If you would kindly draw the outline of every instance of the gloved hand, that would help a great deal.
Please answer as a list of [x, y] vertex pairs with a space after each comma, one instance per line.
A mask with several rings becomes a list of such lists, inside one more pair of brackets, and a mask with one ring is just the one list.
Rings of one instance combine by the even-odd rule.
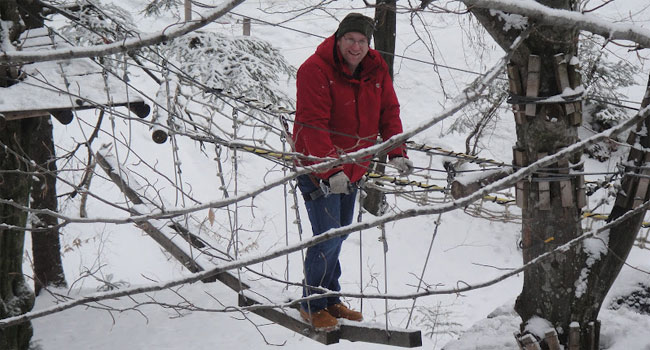
[[331, 176], [328, 180], [330, 187], [330, 192], [336, 194], [349, 194], [349, 189], [350, 181], [346, 174], [342, 171], [341, 171]]
[[388, 161], [389, 164], [397, 169], [400, 175], [405, 176], [409, 175], [413, 172], [414, 168], [414, 166], [412, 162], [407, 158], [399, 156], [400, 157], [395, 157]]

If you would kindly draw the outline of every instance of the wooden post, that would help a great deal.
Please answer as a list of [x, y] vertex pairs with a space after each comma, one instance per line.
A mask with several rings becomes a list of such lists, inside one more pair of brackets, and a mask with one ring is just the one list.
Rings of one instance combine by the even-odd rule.
[[580, 325], [576, 322], [572, 322], [570, 325], [569, 333], [568, 350], [580, 350]]
[[590, 343], [591, 341], [590, 348], [592, 350], [599, 350], [600, 330], [601, 324], [599, 320], [597, 320], [593, 322], [590, 322], [589, 327], [590, 333]]
[[[509, 80], [509, 88], [511, 93], [515, 96], [523, 96], [523, 90], [520, 72], [517, 66], [509, 62], [507, 69]], [[523, 124], [525, 120], [525, 105], [518, 104], [514, 104], [512, 108], [515, 116], [515, 120], [517, 124]]]
[[524, 350], [523, 345], [521, 341], [521, 335], [518, 331], [514, 331], [516, 332], [513, 332], [514, 337], [518, 346], [520, 350]]
[[[556, 80], [558, 89], [561, 95], [565, 89], [571, 88], [569, 79], [568, 74], [567, 63], [564, 54], [558, 54], [554, 56], [554, 64]], [[564, 110], [566, 116], [571, 116], [575, 111], [575, 106], [573, 102], [564, 104]]]
[[587, 205], [585, 184], [584, 175], [580, 175], [576, 177], [577, 185], [577, 202], [578, 208], [582, 208], [586, 206]]
[[[536, 55], [530, 55], [528, 63], [527, 85], [526, 92], [526, 97], [537, 97], [539, 92], [540, 80], [541, 57]], [[526, 104], [526, 111], [525, 115], [529, 117], [534, 117], [536, 114], [536, 104]]]
[[545, 332], [545, 337], [544, 339], [549, 349], [550, 350], [560, 350], [562, 349], [560, 345], [557, 333], [554, 329], [550, 329]]
[[540, 346], [532, 334], [527, 334], [523, 337], [522, 338], [522, 342], [525, 350], [541, 350]]
[[185, 20], [187, 22], [191, 21], [192, 16], [191, 9], [191, 0], [185, 0], [184, 6], [184, 10]]
[[244, 18], [243, 21], [243, 35], [246, 36], [250, 36], [251, 30], [251, 22], [250, 18]]
[[[650, 177], [640, 177], [638, 183], [633, 200], [632, 209], [636, 208], [642, 204], [646, 199], [647, 195], [648, 187], [650, 183]], [[646, 152], [644, 156], [644, 160], [640, 165], [645, 167], [650, 166], [650, 152]], [[644, 169], [640, 171], [640, 175], [650, 176], [650, 169]]]
[[[551, 210], [551, 202], [550, 181], [539, 181], [538, 184], [539, 206], [539, 210]], [[542, 153], [538, 153], [538, 160], [548, 155], [549, 154], [544, 152]]]
[[[567, 70], [571, 88], [575, 89], [582, 84], [582, 77], [580, 71], [580, 67], [578, 59], [574, 56], [568, 56], [567, 54], [566, 59], [568, 63]], [[582, 103], [583, 102], [579, 101], [574, 103], [574, 107], [575, 111], [569, 118], [571, 125], [578, 126], [582, 124]]]
[[[527, 199], [526, 197], [528, 193], [527, 189], [528, 185], [524, 180], [520, 180], [515, 185], [516, 205], [522, 209], [525, 209], [527, 206]], [[523, 166], [527, 165], [526, 155], [524, 150], [513, 147], [513, 162], [515, 166]]]

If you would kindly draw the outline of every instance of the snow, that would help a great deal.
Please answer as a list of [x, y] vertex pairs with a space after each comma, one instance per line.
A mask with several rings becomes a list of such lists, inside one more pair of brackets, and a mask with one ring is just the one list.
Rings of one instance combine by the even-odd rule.
[[575, 292], [576, 298], [580, 298], [586, 291], [586, 281], [589, 275], [591, 266], [599, 260], [601, 256], [607, 253], [609, 241], [609, 229], [594, 237], [585, 239], [583, 242], [583, 250], [587, 255], [586, 266], [581, 271], [581, 273], [578, 279], [575, 283], [576, 288]]
[[533, 316], [532, 318], [527, 321], [524, 330], [536, 336], [537, 338], [542, 339], [548, 330], [553, 328], [552, 323], [547, 320], [537, 316]]
[[528, 18], [520, 15], [507, 13], [501, 11], [490, 9], [490, 16], [498, 16], [504, 23], [503, 30], [508, 31], [511, 29], [522, 30], [526, 28], [528, 24]]
[[[0, 100], [0, 112], [16, 112], [57, 110], [83, 107], [88, 108], [98, 104], [102, 105], [121, 104], [129, 102], [143, 102], [136, 92], [129, 88], [120, 80], [109, 74], [105, 76], [102, 67], [91, 60], [85, 58], [80, 59], [52, 61], [29, 64], [22, 67], [26, 77], [21, 83], [3, 89], [3, 96]], [[51, 39], [48, 34], [46, 29], [39, 29], [26, 32], [21, 39], [32, 37], [44, 39], [44, 46], [26, 47], [24, 51], [38, 51], [51, 50], [54, 46], [53, 39], [57, 47], [72, 47], [59, 37]], [[31, 38], [25, 43], [35, 44]], [[107, 95], [107, 91], [111, 93], [110, 100]]]
[[[218, 282], [213, 284], [193, 283], [125, 298], [105, 300], [100, 304], [116, 308], [111, 313], [98, 305], [80, 306], [33, 321], [35, 332], [33, 340], [42, 350], [71, 349], [254, 349], [283, 344], [286, 349], [321, 349], [322, 345], [252, 314], [236, 311], [237, 294]], [[177, 136], [177, 145], [152, 143], [148, 126], [116, 117], [115, 129], [106, 125], [92, 149], [110, 143], [120, 162], [142, 174], [129, 176], [130, 185], [158, 191], [148, 193], [168, 210], [189, 208], [202, 209], [179, 219], [189, 221], [200, 237], [225, 247], [232, 229], [228, 217], [237, 210], [242, 243], [238, 255], [252, 259], [300, 241], [289, 201], [289, 226], [285, 228], [284, 193], [281, 186], [258, 194], [235, 207], [217, 207], [223, 197], [219, 174], [226, 176], [226, 188], [232, 189], [234, 179], [216, 166], [214, 148]], [[70, 289], [54, 291], [73, 298], [109, 292], [112, 284], [125, 289], [185, 278], [190, 274], [141, 231], [131, 224], [119, 224], [115, 223], [71, 224], [63, 227], [64, 266]], [[514, 301], [522, 287], [521, 273], [495, 285], [468, 292], [418, 298], [410, 328], [423, 330], [423, 348], [454, 350], [485, 349], [517, 349], [513, 335], [522, 322], [513, 310]], [[443, 213], [423, 283], [429, 290], [444, 290], [497, 278], [507, 269], [521, 267], [521, 252], [518, 246], [521, 224], [475, 218], [459, 210]], [[377, 227], [350, 234], [342, 248], [343, 291], [349, 293], [381, 294], [386, 276], [390, 295], [405, 295], [416, 290], [438, 214], [386, 223], [388, 272], [383, 270], [383, 247]], [[443, 87], [448, 96], [458, 96], [474, 76], [439, 67], [439, 79], [431, 66], [398, 57], [395, 64], [395, 82], [406, 130], [426, 124], [457, 101], [443, 98]], [[252, 17], [252, 36], [272, 43], [297, 68], [323, 39], [258, 22], [255, 17], [276, 23], [294, 17], [294, 13], [259, 11], [259, 7], [291, 8], [291, 3], [280, 1], [245, 2], [234, 10]], [[435, 58], [453, 66], [484, 71], [498, 60], [503, 53], [495, 47], [480, 61], [463, 45], [465, 24], [451, 20], [452, 15], [425, 17], [427, 28], [435, 39]], [[648, 330], [650, 319], [626, 308], [608, 310], [606, 304], [601, 312], [603, 346], [608, 349], [649, 349]], [[283, 173], [273, 164], [239, 151], [239, 195], [281, 178]], [[505, 112], [497, 127], [485, 135], [480, 156], [511, 163], [515, 131], [511, 113]], [[335, 31], [337, 23], [330, 15], [340, 19], [354, 7], [358, 12], [362, 2], [340, 1], [336, 9], [306, 14], [284, 24], [325, 37]], [[414, 141], [458, 151], [465, 150], [465, 136], [446, 132], [455, 115], [414, 136]], [[433, 59], [410, 26], [410, 15], [398, 14], [397, 53], [429, 62]], [[297, 252], [285, 257], [254, 265], [257, 270], [298, 283], [301, 278], [301, 253]], [[84, 141], [94, 126], [81, 121], [65, 126], [55, 123], [57, 144], [64, 150]], [[113, 183], [102, 179], [104, 174], [98, 167], [90, 189], [107, 201], [126, 207], [124, 197]], [[255, 287], [277, 303], [299, 296], [299, 288], [261, 279]], [[608, 298], [634, 291], [646, 275], [626, 266]], [[89, 215], [95, 219], [110, 218], [125, 222], [131, 217], [117, 208], [91, 199], [88, 205]], [[389, 321], [393, 327], [405, 328], [412, 300], [389, 300]], [[364, 299], [363, 313], [369, 323], [383, 325], [386, 312], [383, 299]], [[146, 32], [158, 31], [177, 20], [170, 14], [160, 19], [138, 18], [137, 23]], [[206, 26], [205, 31], [214, 30], [239, 35], [238, 15]], [[161, 88], [135, 68], [131, 80], [151, 97]], [[414, 152], [409, 155], [417, 166], [440, 168], [449, 157], [430, 157]], [[627, 262], [648, 271], [650, 251], [634, 248]], [[56, 295], [44, 293], [36, 299], [35, 311], [56, 306]], [[389, 349], [380, 345], [341, 341], [337, 349]], [[304, 206], [298, 201], [303, 239], [312, 236]], [[584, 249], [596, 258], [603, 248], [601, 239], [585, 241]], [[71, 216], [78, 216], [78, 203], [62, 198], [62, 211]], [[141, 0], [120, 1], [135, 17], [143, 6]], [[391, 210], [405, 210], [415, 205], [388, 197]], [[288, 96], [295, 96], [294, 82], [277, 81]], [[173, 188], [181, 183], [193, 197], [182, 196]], [[431, 173], [432, 181], [444, 186], [445, 175]], [[535, 321], [527, 326], [536, 333], [547, 324]], [[227, 168], [232, 152], [224, 148], [221, 155]], [[130, 142], [133, 152], [127, 152], [116, 140]], [[177, 309], [151, 304], [152, 300], [182, 307]], [[344, 298], [354, 308], [362, 307], [358, 299]], [[483, 203], [488, 210], [504, 210], [495, 203]], [[96, 116], [90, 110], [80, 114], [91, 122]], [[152, 213], [150, 206], [135, 206], [140, 213]], [[181, 163], [172, 156], [173, 147], [179, 148]], [[79, 174], [69, 174], [70, 183], [79, 183]], [[588, 163], [587, 169], [604, 169], [604, 165]], [[362, 219], [368, 223], [377, 219], [366, 213]], [[636, 1], [619, 1], [633, 7]], [[70, 188], [60, 183], [62, 194]], [[372, 16], [373, 9], [364, 9], [365, 14]], [[473, 172], [463, 176], [463, 180], [471, 179]], [[216, 119], [222, 128], [226, 119]]]

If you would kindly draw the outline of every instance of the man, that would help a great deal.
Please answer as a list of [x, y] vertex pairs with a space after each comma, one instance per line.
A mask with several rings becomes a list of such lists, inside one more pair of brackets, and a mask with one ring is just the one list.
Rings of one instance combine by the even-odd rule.
[[[297, 108], [293, 134], [296, 150], [308, 156], [336, 158], [345, 153], [350, 153], [374, 145], [379, 135], [385, 140], [403, 131], [399, 113], [399, 105], [386, 64], [377, 51], [368, 48], [374, 28], [372, 19], [357, 13], [350, 13], [340, 23], [337, 32], [319, 45], [316, 51], [299, 69], [297, 75]], [[303, 195], [314, 235], [318, 235], [328, 230], [351, 224], [353, 218], [356, 190], [355, 185], [367, 171], [369, 160], [341, 165], [323, 172], [299, 176], [298, 185]], [[310, 247], [307, 251], [304, 264], [306, 286], [303, 291], [303, 297], [320, 292], [318, 287], [340, 292], [339, 278], [341, 274], [341, 267], [338, 259], [344, 237], [337, 237]], [[338, 327], [337, 317], [361, 322], [362, 314], [349, 309], [336, 297], [314, 299], [301, 304], [301, 316], [318, 330], [332, 330]], [[388, 151], [389, 163], [403, 175], [408, 175], [414, 168], [407, 156], [404, 145]], [[308, 165], [313, 163], [302, 161], [300, 165]]]

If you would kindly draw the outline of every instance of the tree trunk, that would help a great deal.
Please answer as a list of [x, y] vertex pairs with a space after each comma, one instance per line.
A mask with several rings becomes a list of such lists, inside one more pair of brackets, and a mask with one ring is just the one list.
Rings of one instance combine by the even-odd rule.
[[[22, 272], [24, 231], [17, 229], [0, 229], [0, 318], [4, 318], [19, 315], [31, 310], [34, 303], [34, 295], [26, 282]], [[28, 206], [30, 176], [22, 172], [30, 170], [25, 162], [14, 154], [8, 152], [4, 147], [0, 147], [0, 169], [7, 171], [0, 176], [0, 198], [12, 201], [23, 206]], [[0, 123], [0, 137], [0, 141], [10, 149], [24, 151], [28, 150], [32, 120], [27, 119], [16, 121]], [[33, 330], [30, 321], [22, 324], [0, 330], [0, 349], [28, 349]], [[27, 218], [27, 212], [7, 204], [0, 204], [0, 215], [3, 224], [20, 228], [25, 226]]]
[[[45, 229], [41, 231], [32, 232], [32, 244], [35, 292], [37, 296], [41, 289], [48, 286], [65, 287], [66, 283], [61, 259], [58, 223], [58, 219], [49, 215], [37, 215], [37, 220], [33, 220], [33, 227]], [[31, 207], [35, 209], [48, 209], [57, 212], [56, 177], [57, 168], [55, 161], [55, 156], [51, 118], [47, 117], [34, 118], [36, 126], [31, 138], [32, 143], [30, 158], [41, 168], [47, 169], [34, 179], [31, 196], [32, 200]]]
[[[576, 302], [577, 306], [581, 308], [586, 308], [592, 305], [595, 310], [592, 320], [596, 317], [606, 295], [614, 282], [626, 260], [633, 246], [645, 215], [645, 211], [635, 215], [612, 228], [604, 239], [608, 239], [607, 250], [600, 258], [596, 260], [587, 272], [588, 273], [585, 283], [587, 294]], [[650, 118], [646, 119], [638, 124], [635, 132], [631, 132], [627, 142], [631, 146], [627, 164], [632, 165], [625, 169], [625, 174], [621, 182], [621, 188], [617, 194], [616, 201], [607, 221], [613, 221], [632, 209], [649, 199], [647, 188], [650, 179], [636, 176], [629, 176], [630, 173], [642, 174], [648, 177], [648, 171], [636, 167], [650, 167], [650, 152], [640, 150], [636, 145], [641, 145], [641, 149], [646, 150], [650, 149], [650, 136], [647, 132], [650, 128]], [[641, 105], [642, 109], [650, 105], [650, 76], [649, 78], [645, 97]]]
[[[549, 321], [558, 331], [561, 343], [566, 345], [570, 322], [578, 322], [581, 327], [580, 349], [587, 349], [589, 343], [586, 338], [589, 322], [596, 321], [600, 307], [622, 264], [613, 254], [618, 254], [624, 259], [633, 243], [642, 215], [636, 220], [628, 220], [631, 226], [624, 228], [620, 225], [609, 234], [609, 247], [613, 250], [599, 260], [597, 255], [587, 253], [583, 245], [555, 255], [525, 272], [523, 289], [517, 300], [515, 308], [523, 320], [522, 331], [531, 318], [540, 317]], [[524, 264], [582, 234], [580, 211], [580, 179], [572, 181], [568, 193], [574, 202], [562, 201], [561, 183], [557, 181], [544, 181], [547, 175], [540, 174], [530, 182], [520, 184], [523, 193], [522, 212], [522, 238]], [[564, 54], [570, 57], [576, 55], [578, 34], [575, 30], [536, 25], [532, 33], [514, 54], [511, 62], [514, 74], [509, 77], [520, 86], [518, 95], [527, 96], [529, 72], [528, 68], [532, 55], [540, 56], [541, 64], [539, 71], [539, 87], [537, 97], [547, 97], [562, 93], [561, 83], [556, 78], [555, 54]], [[532, 104], [534, 116], [517, 115], [517, 142], [514, 149], [521, 165], [526, 165], [548, 154], [552, 154], [578, 141], [577, 128], [580, 118], [571, 120], [565, 105]], [[489, 10], [473, 9], [473, 13], [502, 48], [507, 48], [520, 32], [514, 28], [504, 32], [503, 21], [496, 16], [492, 16]], [[538, 0], [544, 6], [568, 10], [575, 10], [576, 0]], [[571, 158], [548, 168], [561, 168], [567, 166], [567, 161], [574, 164], [579, 162], [581, 154], [575, 154]], [[573, 85], [579, 85], [580, 78], [577, 74], [573, 76]], [[623, 234], [614, 234], [614, 231], [627, 231]], [[580, 116], [579, 106], [575, 115]]]
[[[576, 284], [586, 259], [579, 246], [562, 254], [557, 254], [544, 262], [533, 267], [524, 273], [524, 284], [515, 308], [525, 323], [536, 315], [549, 321], [559, 330], [568, 330], [570, 324], [576, 316], [586, 314], [595, 319], [592, 308], [574, 310], [573, 303], [576, 297]], [[560, 182], [530, 182], [528, 192], [522, 210], [522, 235], [524, 264], [582, 234], [580, 211], [577, 199], [570, 206], [563, 206], [560, 193]], [[578, 141], [577, 129], [563, 113], [560, 105], [537, 105], [535, 115], [517, 126], [517, 142], [516, 149], [523, 151], [529, 164], [547, 154], [551, 154]], [[556, 95], [563, 92], [558, 89], [553, 62], [556, 54], [576, 55], [578, 33], [572, 30], [539, 26], [525, 42], [530, 55], [538, 55], [541, 59], [538, 96], [543, 97]], [[561, 1], [538, 1], [547, 6], [564, 9], [573, 9], [573, 0]], [[528, 77], [529, 58], [525, 62], [513, 62], [519, 70], [521, 77]], [[550, 190], [550, 205], [545, 207], [543, 203], [546, 189]], [[567, 344], [567, 332], [559, 332], [561, 344]], [[581, 154], [576, 154], [571, 163], [578, 164]], [[575, 190], [572, 197], [576, 199], [579, 195]], [[527, 79], [522, 81], [525, 90]], [[528, 58], [516, 56], [521, 59]]]
[[[19, 315], [30, 311], [34, 304], [34, 295], [27, 283], [22, 272], [24, 241], [25, 232], [21, 229], [26, 226], [27, 212], [8, 204], [0, 204], [0, 221], [9, 228], [0, 228], [0, 319]], [[0, 197], [22, 206], [29, 206], [30, 176], [24, 172], [29, 170], [30, 162], [25, 162], [23, 156], [29, 155], [31, 131], [34, 127], [31, 119], [8, 122], [0, 117], [0, 171]], [[31, 26], [39, 23], [37, 12], [32, 10], [36, 1], [26, 0], [20, 2], [21, 8], [17, 6], [17, 0], [1, 0], [0, 5], [0, 18], [6, 26], [0, 27], [0, 42], [14, 42], [26, 26]], [[30, 321], [19, 325], [0, 329], [0, 349], [15, 350], [28, 350], [33, 331]], [[14, 84], [19, 70], [14, 66], [0, 66], [0, 89]]]
[[376, 29], [374, 35], [374, 39], [375, 49], [379, 50], [382, 56], [388, 65], [391, 78], [393, 77], [393, 66], [395, 49], [396, 31], [396, 0], [378, 0], [376, 4], [375, 15]]

